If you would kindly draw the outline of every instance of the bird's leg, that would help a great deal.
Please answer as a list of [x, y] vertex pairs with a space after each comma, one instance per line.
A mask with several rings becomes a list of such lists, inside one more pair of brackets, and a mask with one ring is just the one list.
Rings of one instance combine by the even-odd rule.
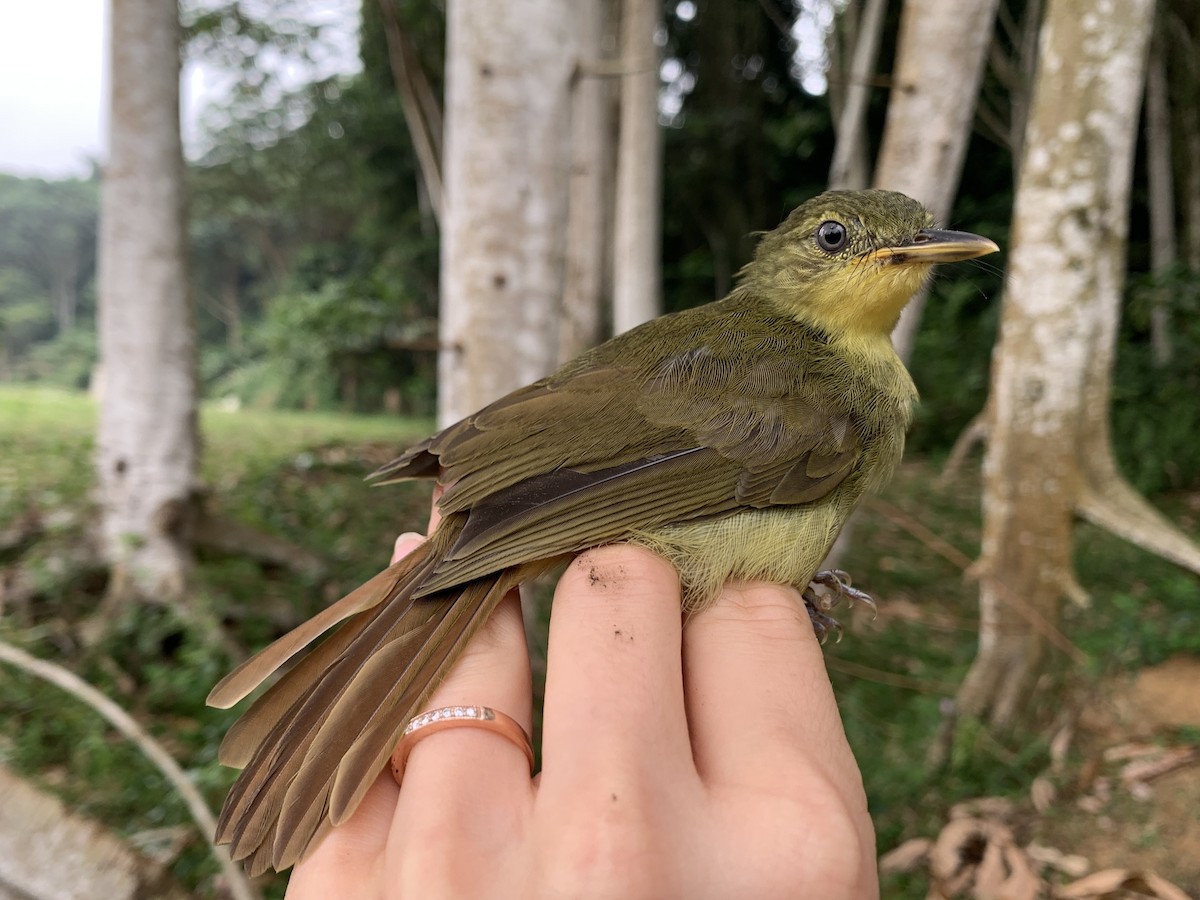
[[852, 587], [850, 575], [840, 569], [817, 571], [810, 583], [801, 593], [814, 628], [819, 640], [824, 643], [831, 631], [835, 631], [839, 642], [843, 631], [841, 624], [827, 613], [844, 599], [851, 607], [856, 602], [862, 602], [869, 606], [874, 613], [876, 606], [874, 599], [867, 593]]

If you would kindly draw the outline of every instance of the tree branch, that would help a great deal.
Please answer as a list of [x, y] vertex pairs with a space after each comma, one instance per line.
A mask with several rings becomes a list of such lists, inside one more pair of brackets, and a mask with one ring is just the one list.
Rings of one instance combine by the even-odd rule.
[[55, 663], [37, 658], [0, 639], [0, 661], [7, 662], [67, 692], [93, 709], [135, 745], [168, 780], [182, 797], [203, 838], [209, 845], [228, 882], [231, 894], [238, 900], [257, 900], [260, 896], [239, 866], [234, 863], [225, 850], [212, 842], [217, 827], [215, 818], [197, 789], [172, 756], [123, 709], [105, 695], [70, 671]]
[[388, 47], [389, 61], [403, 113], [415, 151], [434, 217], [440, 229], [443, 215], [444, 194], [440, 155], [441, 139], [441, 112], [426, 77], [419, 64], [411, 44], [403, 31], [392, 0], [378, 0]]

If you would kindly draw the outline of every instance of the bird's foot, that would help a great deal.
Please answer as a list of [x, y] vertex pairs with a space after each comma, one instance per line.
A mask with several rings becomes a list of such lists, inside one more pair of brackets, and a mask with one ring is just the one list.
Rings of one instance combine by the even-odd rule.
[[806, 607], [818, 638], [823, 645], [830, 632], [836, 632], [838, 642], [842, 638], [843, 628], [828, 612], [844, 600], [850, 606], [859, 601], [870, 607], [874, 614], [877, 608], [874, 599], [867, 593], [852, 587], [849, 574], [841, 570], [834, 569], [817, 572], [810, 583], [802, 592]]

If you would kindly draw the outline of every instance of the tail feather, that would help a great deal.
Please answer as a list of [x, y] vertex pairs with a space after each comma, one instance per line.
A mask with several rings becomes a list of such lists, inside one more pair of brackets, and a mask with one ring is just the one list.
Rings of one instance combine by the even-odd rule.
[[424, 579], [444, 555], [444, 541], [429, 539], [411, 553], [239, 665], [214, 686], [207, 698], [207, 705], [219, 708], [229, 708], [247, 696], [292, 657], [337, 624], [356, 614], [372, 608], [393, 597], [402, 585], [417, 585]]
[[434, 687], [439, 684], [472, 637], [487, 620], [502, 598], [530, 574], [526, 571], [504, 571], [495, 578], [472, 583], [458, 602], [464, 609], [452, 624], [445, 639], [435, 645], [440, 652], [431, 655], [411, 679], [407, 678], [393, 682], [389, 693], [380, 704], [381, 714], [374, 715], [343, 759], [333, 778], [330, 799], [330, 819], [334, 825], [344, 822], [360, 803], [374, 776], [386, 762], [408, 722], [427, 701]]
[[[330, 828], [352, 814], [386, 762], [408, 721], [415, 715], [508, 590], [546, 567], [539, 563], [482, 577], [459, 587], [413, 599], [461, 530], [456, 515], [444, 521], [436, 536], [418, 549], [418, 558], [397, 564], [337, 604], [339, 617], [326, 616], [325, 623], [345, 619], [340, 628], [279, 679], [232, 729], [222, 746], [221, 759], [246, 766], [227, 797], [218, 825], [217, 842], [231, 844], [231, 856], [245, 860], [251, 873], [289, 867]], [[214, 689], [215, 700], [234, 702], [316, 636], [292, 633], [264, 650], [267, 660], [258, 665], [245, 664]]]
[[[218, 823], [217, 841], [230, 843], [232, 858], [239, 859], [254, 853], [263, 840], [272, 845], [288, 789], [305, 764], [309, 747], [327, 712], [358, 669], [380, 647], [379, 631], [391, 628], [416, 606], [425, 607], [425, 602], [399, 597], [375, 609], [360, 613], [363, 623], [352, 622], [343, 627], [357, 627], [358, 632], [332, 664], [322, 671], [308, 684], [293, 679], [291, 671], [282, 678], [295, 686], [283, 688], [297, 698], [259, 740], [257, 748], [228, 795]], [[326, 798], [314, 790], [311, 796], [304, 798], [302, 805], [323, 804]]]
[[261, 743], [262, 737], [309, 690], [323, 671], [335, 662], [371, 619], [367, 616], [360, 615], [345, 624], [305, 656], [289, 673], [289, 677], [280, 679], [251, 706], [228, 730], [219, 748], [218, 759], [224, 765], [244, 769]]

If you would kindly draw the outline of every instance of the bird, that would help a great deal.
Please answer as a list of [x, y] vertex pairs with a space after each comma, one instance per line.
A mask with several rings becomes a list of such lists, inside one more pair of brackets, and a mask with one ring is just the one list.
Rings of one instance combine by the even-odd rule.
[[419, 443], [374, 473], [380, 484], [425, 477], [441, 484], [439, 524], [417, 549], [234, 669], [212, 689], [208, 704], [227, 709], [247, 696], [328, 631], [334, 630], [272, 684], [227, 732], [218, 759], [242, 770], [224, 804], [215, 837], [254, 874], [288, 868], [355, 810], [413, 718], [506, 592], [591, 548], [617, 541], [638, 544], [664, 556], [679, 571], [684, 615], [705, 609], [730, 579], [763, 580], [801, 588], [818, 631], [825, 622], [813, 602], [812, 584], [845, 585], [840, 573], [817, 572], [839, 531], [864, 494], [884, 486], [901, 459], [918, 392], [889, 338], [903, 308], [929, 279], [935, 264], [971, 259], [999, 249], [993, 241], [971, 233], [936, 229], [926, 207], [899, 192], [827, 191], [803, 203], [761, 239], [730, 293], [717, 302], [655, 318], [583, 353], [547, 377], [513, 392]]

